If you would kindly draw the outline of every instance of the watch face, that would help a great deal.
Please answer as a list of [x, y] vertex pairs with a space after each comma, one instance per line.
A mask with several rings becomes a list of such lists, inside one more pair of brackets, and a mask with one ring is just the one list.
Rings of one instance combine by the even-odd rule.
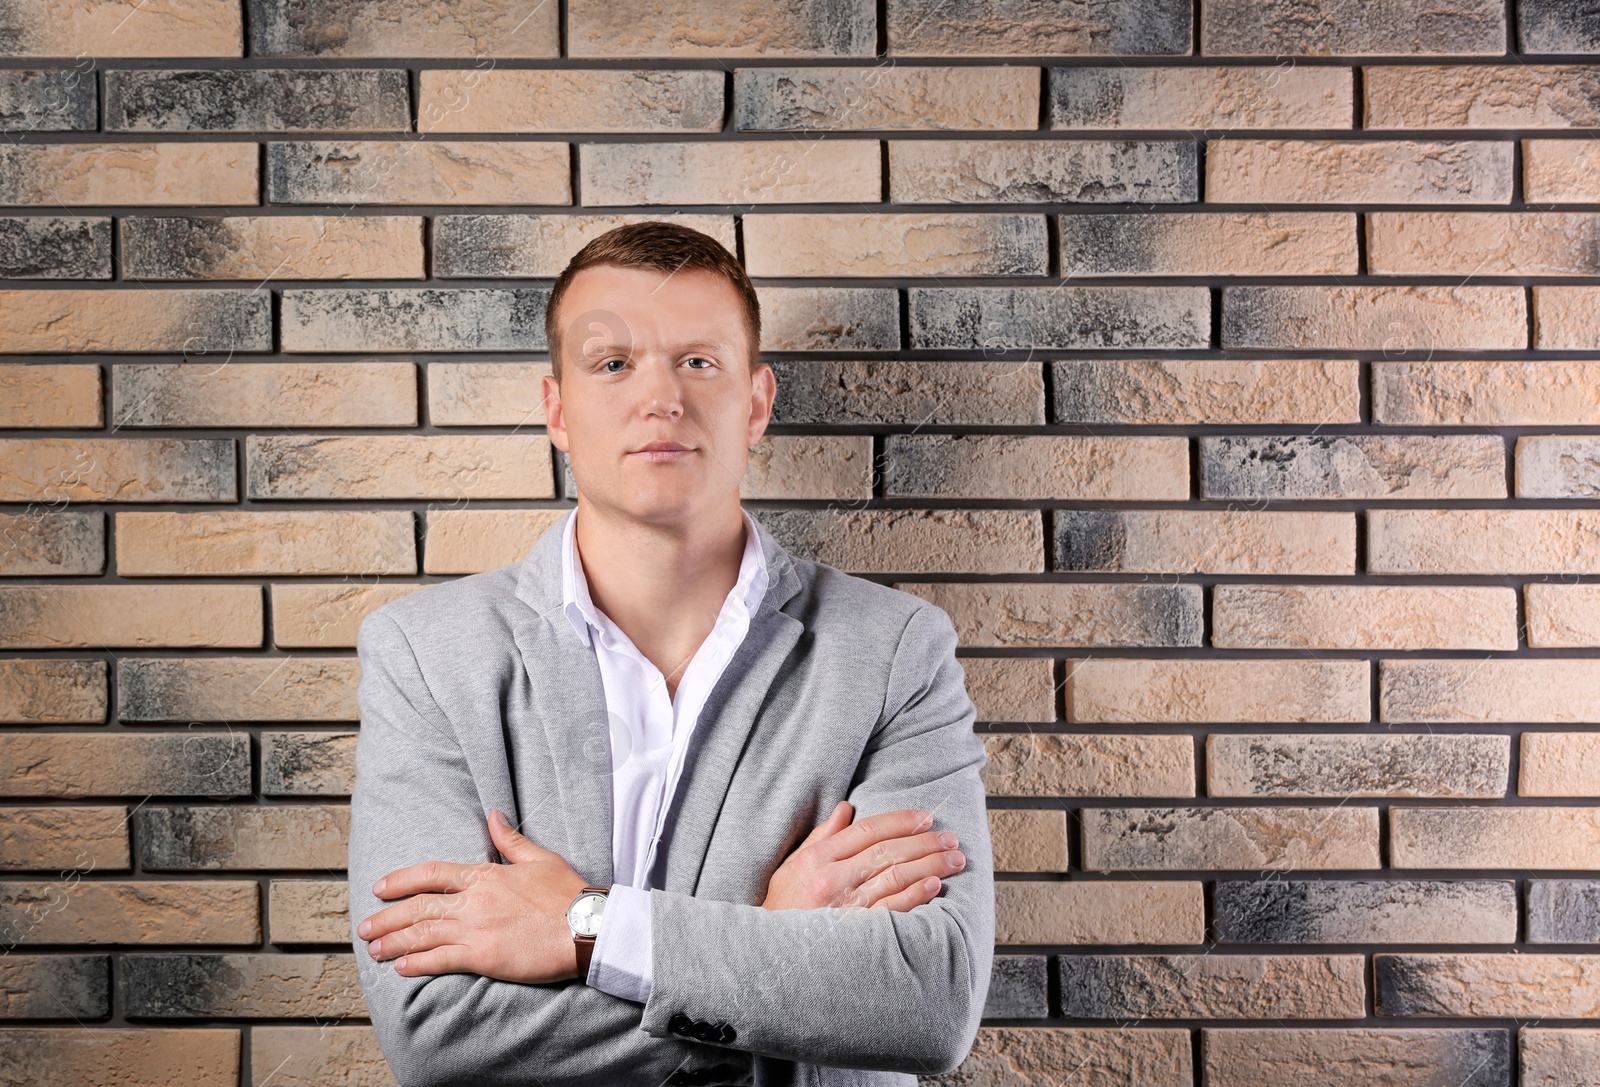
[[607, 898], [607, 895], [596, 892], [587, 892], [579, 895], [570, 907], [567, 915], [570, 926], [576, 935], [594, 936], [598, 934]]

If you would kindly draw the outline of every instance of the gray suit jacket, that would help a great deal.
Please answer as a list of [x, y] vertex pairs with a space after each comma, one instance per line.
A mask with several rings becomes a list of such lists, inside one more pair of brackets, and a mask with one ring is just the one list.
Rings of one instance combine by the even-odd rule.
[[[559, 853], [592, 884], [613, 882], [609, 734], [599, 664], [562, 611], [561, 518], [548, 528], [522, 562], [425, 589], [374, 610], [358, 628], [360, 721], [348, 856], [351, 935], [367, 1006], [382, 1050], [402, 1085], [736, 1084], [903, 1085], [959, 1065], [975, 1039], [986, 998], [994, 941], [993, 866], [981, 769], [986, 760], [948, 614], [919, 597], [792, 556], [760, 525], [770, 582], [743, 642], [711, 693], [693, 734], [674, 802], [675, 831], [658, 861], [651, 898], [653, 992], [643, 1006], [573, 981], [534, 985], [460, 973], [406, 977], [371, 958], [353, 926], [385, 906], [370, 889], [388, 871], [430, 858], [473, 864], [500, 860], [487, 831], [487, 812], [499, 806], [532, 841]], [[845, 908], [769, 911], [758, 907], [773, 871], [841, 798], [852, 801], [857, 818], [903, 808], [930, 809], [935, 828], [956, 832], [968, 861], [932, 901], [907, 912]]]

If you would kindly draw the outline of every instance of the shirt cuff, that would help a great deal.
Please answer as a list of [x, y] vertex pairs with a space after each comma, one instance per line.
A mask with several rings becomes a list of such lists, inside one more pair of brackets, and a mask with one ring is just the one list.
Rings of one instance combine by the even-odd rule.
[[606, 993], [643, 1004], [648, 1001], [652, 988], [652, 944], [650, 891], [614, 883], [610, 889], [587, 976], [587, 984]]

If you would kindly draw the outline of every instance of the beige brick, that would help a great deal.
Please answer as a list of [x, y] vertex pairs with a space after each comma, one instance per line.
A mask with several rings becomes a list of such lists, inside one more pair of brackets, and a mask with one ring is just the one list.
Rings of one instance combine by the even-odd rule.
[[1183, 955], [1077, 955], [1058, 958], [1063, 1015], [1070, 1018], [1090, 1017], [1140, 1021], [1146, 1018], [1202, 1018], [1209, 1019], [1362, 1018], [1365, 1014], [1365, 958], [1360, 955], [1262, 955], [1206, 953]]
[[1600, 659], [1520, 659], [1486, 658], [1474, 660], [1386, 660], [1381, 662], [1379, 719], [1386, 722], [1462, 721], [1491, 722], [1571, 722], [1600, 723]]
[[1043, 571], [1042, 522], [1038, 510], [922, 509], [886, 510], [797, 510], [763, 511], [759, 519], [792, 554], [854, 573], [948, 573], [981, 571], [987, 573], [1035, 573]]
[[108, 704], [107, 687], [108, 662], [104, 659], [79, 660], [46, 658], [17, 658], [0, 661], [0, 724], [105, 724]]
[[245, 439], [247, 494], [252, 499], [431, 499], [466, 502], [476, 499], [546, 499], [556, 497], [550, 441], [544, 434], [335, 436], [331, 435], [251, 435]]
[[1189, 498], [1189, 451], [1187, 438], [1162, 436], [997, 435], [979, 434], [942, 435], [892, 434], [885, 439], [885, 456], [889, 467], [884, 483], [884, 495], [894, 497], [1171, 501]]
[[768, 434], [749, 452], [746, 471], [741, 483], [740, 498], [766, 500], [840, 500], [863, 501], [871, 499], [874, 479], [873, 444], [871, 435], [772, 435]]
[[1355, 574], [1355, 514], [1346, 512], [1324, 512], [1228, 510], [1059, 510], [1055, 512], [1056, 546], [1054, 569], [1099, 572], [1336, 575]]
[[[274, 204], [333, 203], [349, 206], [374, 205], [569, 205], [572, 201], [570, 145], [565, 142], [398, 140], [270, 142], [267, 146], [267, 199]], [[425, 113], [419, 123], [427, 123], [431, 116]]]
[[1339, 129], [1352, 127], [1352, 73], [1349, 67], [1332, 65], [1302, 66], [1277, 64], [1260, 66], [1108, 67], [1071, 66], [1051, 68], [1051, 129]]
[[370, 1025], [333, 1025], [324, 1023], [316, 1026], [284, 1026], [252, 1025], [250, 1083], [275, 1087], [320, 1087], [331, 1082], [346, 1081], [353, 1087], [387, 1087], [393, 1081], [393, 1072], [383, 1055], [377, 1034]]
[[889, 140], [890, 201], [898, 204], [1009, 203], [1013, 202], [1114, 203], [1133, 201], [1150, 204], [1191, 202], [1199, 199], [1197, 145], [1194, 140], [1143, 141], [1052, 139], [976, 140]]
[[980, 772], [989, 796], [1044, 797], [1191, 797], [1195, 795], [1195, 746], [1189, 735], [1131, 735], [1028, 732], [1019, 734], [991, 733], [983, 735], [989, 762]]
[[1054, 422], [1149, 425], [1224, 424], [1331, 424], [1360, 422], [1359, 361], [1352, 359], [1170, 359], [1138, 360], [1053, 360]]
[[1518, 497], [1589, 498], [1600, 496], [1600, 437], [1580, 435], [1522, 436], [1517, 438], [1515, 449], [1516, 493]]
[[833, 130], [968, 130], [973, 129], [1032, 130], [1038, 127], [1040, 68], [1014, 65], [945, 67], [921, 65], [876, 65], [872, 67], [740, 68], [734, 74], [734, 128], [745, 131]]
[[1058, 214], [1062, 276], [1189, 276], [1332, 275], [1355, 274], [1359, 267], [1355, 216], [1347, 212], [1249, 211], [1172, 214]]
[[1564, 647], [1587, 648], [1600, 647], [1600, 585], [1588, 584], [1563, 585], [1540, 583], [1524, 585], [1528, 644], [1533, 647]]
[[716, 70], [524, 69], [490, 71], [458, 68], [419, 71], [418, 128], [419, 132], [650, 132], [673, 131], [718, 132], [722, 128], [724, 74]]
[[542, 426], [548, 423], [541, 391], [542, 377], [551, 373], [550, 362], [433, 362], [427, 366], [428, 420], [436, 426]]
[[251, 34], [253, 56], [377, 57], [435, 57], [509, 59], [560, 57], [559, 11], [542, 4], [533, 8], [509, 7], [499, 0], [457, 0], [446, 6], [427, 0], [384, 0], [378, 4], [362, 0], [325, 0], [311, 5], [275, 2], [253, 4]]
[[1049, 248], [1044, 215], [924, 214], [746, 214], [742, 219], [747, 273], [754, 277], [949, 276], [1043, 276], [1048, 272]]
[[1540, 276], [1593, 275], [1600, 271], [1600, 215], [1569, 212], [1367, 212], [1368, 272], [1381, 275], [1535, 275]]
[[250, 352], [271, 350], [271, 317], [268, 293], [237, 289], [176, 288], [164, 289], [98, 289], [0, 290], [0, 352], [12, 353], [37, 351], [72, 353], [127, 352], [181, 352], [191, 357], [212, 353]]
[[119, 363], [112, 366], [113, 414], [117, 427], [303, 427], [415, 426], [418, 422], [415, 365], [408, 361], [348, 361], [328, 362], [238, 362], [221, 367], [211, 362], [165, 363]]
[[1350, 805], [1308, 807], [1276, 806], [1082, 809], [1083, 866], [1086, 871], [1232, 869], [1300, 871], [1310, 869], [1373, 869], [1380, 868], [1378, 808]]
[[522, 561], [539, 538], [567, 509], [429, 509], [424, 524], [424, 574], [473, 574]]
[[191, 657], [125, 658], [118, 665], [118, 716], [124, 723], [198, 720], [344, 722], [360, 720], [356, 694], [361, 669], [356, 656], [256, 657]]
[[354, 957], [350, 954], [242, 953], [230, 954], [157, 954], [126, 954], [121, 960], [128, 1016], [156, 1015], [190, 1017], [328, 1018], [337, 1020], [359, 1016], [366, 1007]]
[[29, 576], [102, 575], [106, 568], [105, 516], [97, 511], [65, 511], [58, 496], [55, 504], [31, 503], [16, 515], [0, 513], [0, 576]]
[[119, 220], [123, 274], [138, 281], [247, 280], [259, 285], [267, 281], [303, 279], [424, 279], [423, 218], [416, 216], [344, 215], [191, 217], [175, 218], [139, 217]]
[[1206, 152], [1206, 201], [1228, 203], [1368, 203], [1508, 203], [1511, 196], [1513, 162], [1512, 143], [1485, 141], [1378, 141], [1295, 139], [1221, 139], [1208, 141]]
[[996, 872], [1066, 872], [1069, 866], [1066, 813], [1064, 809], [991, 809], [987, 812], [994, 857], [993, 867]]
[[1600, 333], [1597, 329], [1597, 320], [1600, 316], [1600, 287], [1556, 287], [1536, 285], [1532, 289], [1534, 322], [1532, 347], [1539, 349], [1565, 349], [1592, 350], [1600, 347]]
[[338, 584], [274, 584], [270, 586], [273, 644], [279, 648], [355, 648], [360, 623], [372, 610], [427, 587], [422, 584], [391, 583], [373, 584], [346, 581]]
[[1600, 202], [1600, 148], [1590, 139], [1523, 139], [1522, 144], [1524, 195], [1526, 201], [1539, 204]]
[[0, 647], [9, 649], [128, 648], [192, 647], [205, 648], [254, 648], [262, 646], [264, 631], [264, 606], [258, 585], [188, 585], [58, 584], [0, 586]]
[[1222, 288], [1222, 344], [1224, 348], [1368, 349], [1393, 355], [1415, 351], [1422, 357], [1433, 351], [1463, 349], [1525, 349], [1528, 337], [1524, 289], [1519, 286], [1242, 286]]
[[0, 205], [61, 207], [114, 205], [125, 206], [260, 205], [259, 145], [245, 142], [111, 142], [52, 144], [11, 144], [0, 146]]
[[170, 881], [156, 880], [110, 881], [85, 879], [66, 887], [54, 882], [0, 882], [0, 922], [11, 939], [23, 944], [210, 944], [257, 945], [261, 939], [258, 884], [250, 880]]
[[1520, 737], [1521, 749], [1520, 771], [1517, 793], [1522, 796], [1594, 797], [1600, 794], [1600, 734], [1581, 732], [1542, 732], [1524, 731]]
[[1537, 869], [1592, 869], [1600, 866], [1600, 818], [1592, 807], [1429, 807], [1393, 806], [1390, 810], [1389, 864], [1397, 868], [1492, 869], [1526, 870]]
[[1369, 572], [1395, 574], [1551, 574], [1600, 572], [1600, 510], [1417, 510], [1385, 509], [1367, 511]]
[[1516, 592], [1510, 587], [1334, 585], [1254, 585], [1226, 584], [1214, 586], [1212, 645], [1221, 648], [1326, 649], [1464, 649], [1515, 650], [1518, 646]]
[[[716, 238], [732, 253], [738, 250], [733, 216], [674, 214], [559, 215], [486, 213], [436, 216], [434, 220], [434, 273], [435, 277], [512, 278], [557, 278], [569, 261], [589, 241], [619, 226], [642, 221], [667, 221], [686, 226]], [[506, 373], [546, 365], [541, 363], [500, 363]], [[442, 362], [430, 365], [430, 373], [441, 370], [448, 373], [460, 366], [479, 365]], [[537, 411], [542, 421], [542, 402], [518, 413], [511, 421], [523, 422], [528, 410]], [[535, 400], [538, 395], [538, 381], [531, 382]]]
[[132, 7], [117, 0], [60, 0], [52, 4], [23, 5], [8, 13], [7, 36], [0, 40], [0, 57], [239, 57], [243, 55], [242, 11], [234, 0], [155, 0]]
[[707, 6], [688, 0], [574, 0], [567, 6], [567, 52], [569, 57], [871, 57], [875, 51], [876, 16], [870, 0], [801, 0], [780, 6], [751, 0]]
[[1505, 797], [1509, 784], [1510, 738], [1496, 735], [1395, 735], [1258, 735], [1213, 733], [1206, 738], [1207, 794], [1220, 797]]
[[1064, 10], [1057, 5], [1026, 0], [978, 0], [951, 6], [938, 0], [898, 0], [887, 7], [887, 47], [890, 56], [948, 56], [1109, 55], [1132, 54], [1179, 55], [1191, 53], [1193, 34], [1191, 9], [1174, 0], [1098, 0], [1090, 5]]
[[1197, 881], [1157, 880], [1118, 881], [1099, 880], [1061, 882], [1001, 881], [995, 884], [996, 945], [1076, 944], [1201, 944], [1205, 939], [1203, 884]]
[[1600, 955], [1496, 953], [1461, 954], [1378, 954], [1373, 959], [1377, 1014], [1387, 1016], [1511, 1017], [1541, 1019], [1592, 1018], [1600, 1015], [1596, 1001], [1600, 994]]
[[116, 515], [116, 562], [121, 576], [300, 575], [360, 574], [367, 576], [417, 573], [412, 514], [408, 511], [268, 510], [233, 510], [213, 512], [130, 512]]
[[1368, 662], [1356, 660], [1134, 660], [1090, 659], [1068, 661], [1068, 720], [1075, 722], [1139, 723], [1318, 722], [1362, 723], [1371, 720]]
[[81, 734], [58, 732], [0, 733], [0, 796], [75, 798], [110, 796], [160, 796], [199, 795], [220, 798], [250, 796], [251, 763], [249, 735], [243, 731], [194, 731], [137, 735], [124, 731]]
[[[15, 1083], [69, 1083], [115, 1085], [138, 1083], [174, 1087], [234, 1087], [239, 1081], [241, 1058], [241, 1031], [235, 1028], [153, 1027], [126, 1028], [96, 1024], [91, 1030], [79, 1025], [60, 1027], [7, 1027], [1, 1036], [7, 1074]], [[126, 5], [105, 3], [104, 7], [126, 9]]]
[[1404, 426], [1470, 426], [1585, 425], [1600, 417], [1600, 360], [1542, 360], [1532, 361], [1431, 360], [1412, 362], [1372, 362], [1373, 422]]
[[1101, 646], [1200, 645], [1202, 602], [1198, 585], [1074, 584], [1058, 582], [1000, 583], [898, 583], [894, 586], [930, 600], [949, 614], [962, 644], [970, 646], [1021, 648]]
[[1200, 437], [1200, 497], [1212, 499], [1506, 498], [1506, 445], [1499, 435], [1308, 434], [1283, 436], [1207, 435]]
[[149, 438], [145, 439], [32, 437], [0, 440], [0, 501], [21, 502], [37, 500], [62, 508], [73, 502], [229, 502], [237, 500], [233, 442], [221, 439]]
[[1260, 1084], [1293, 1084], [1297, 1087], [1465, 1087], [1509, 1082], [1509, 1037], [1500, 1029], [1358, 1028], [1202, 1028], [1203, 1076], [1208, 1087], [1255, 1087]]
[[268, 898], [271, 939], [274, 944], [348, 943], [351, 937], [346, 880], [290, 879], [270, 879]]
[[1600, 1029], [1560, 1029], [1523, 1026], [1518, 1029], [1518, 1047], [1520, 1054], [1520, 1077], [1517, 1082], [1528, 1087], [1559, 1087], [1563, 1085], [1582, 1085], [1593, 1080], [1592, 1070], [1600, 1066]]
[[1043, 657], [963, 657], [959, 659], [966, 678], [967, 693], [978, 708], [978, 720], [1046, 724], [1056, 720], [1055, 662]]
[[[133, 813], [141, 867], [146, 871], [198, 871], [288, 869], [323, 869], [332, 874], [342, 871], [347, 861], [350, 805], [273, 804], [265, 805], [142, 806]], [[285, 965], [292, 965], [287, 956], [271, 955]], [[350, 983], [359, 1000], [360, 988], [353, 977]], [[314, 986], [307, 985], [302, 993], [308, 993]], [[297, 1012], [282, 1013], [298, 1017]]]
[[59, 869], [63, 879], [74, 878], [71, 873], [123, 871], [130, 869], [128, 809], [125, 805], [99, 806], [47, 806], [6, 805], [0, 811], [0, 863], [8, 870], [37, 869]]
[[1594, 127], [1600, 124], [1600, 65], [1530, 64], [1519, 60], [1515, 63], [1456, 65], [1384, 65], [1363, 67], [1365, 129], [1444, 128], [1502, 129]]
[[876, 140], [800, 140], [792, 139], [695, 142], [583, 144], [579, 150], [582, 199], [585, 205], [692, 204], [849, 203], [878, 203], [881, 191], [879, 147]]
[[0, 428], [98, 428], [104, 425], [100, 367], [93, 364], [0, 362]]
[[1140, 1027], [982, 1027], [959, 1070], [950, 1077], [920, 1077], [930, 1087], [1013, 1084], [1019, 1087], [1055, 1087], [1065, 1068], [1086, 1085], [1136, 1084], [1140, 1087], [1191, 1087], [1193, 1081], [1190, 1033], [1188, 1029]]
[[1504, 9], [1493, 0], [1457, 0], [1444, 10], [1429, 0], [1387, 0], [1380, 9], [1360, 0], [1319, 0], [1310, 6], [1261, 4], [1251, 0], [1213, 0], [1201, 9], [1201, 52], [1214, 55], [1262, 55], [1284, 58], [1292, 64], [1295, 57], [1357, 54], [1466, 55], [1502, 55], [1508, 45]]

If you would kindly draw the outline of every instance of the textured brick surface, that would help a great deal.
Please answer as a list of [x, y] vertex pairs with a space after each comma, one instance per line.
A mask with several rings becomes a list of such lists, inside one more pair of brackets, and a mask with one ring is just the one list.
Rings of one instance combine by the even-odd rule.
[[1025, 66], [971, 67], [907, 66], [861, 68], [745, 68], [734, 72], [734, 126], [741, 130], [764, 131], [808, 130], [975, 129], [1035, 129], [1039, 114], [1039, 69]]
[[1120, 1019], [1135, 1017], [1186, 1018], [1360, 1018], [1365, 991], [1364, 960], [1360, 955], [1240, 955], [1219, 953], [1202, 955], [1088, 955], [1059, 957], [1063, 1013], [1069, 1017]]
[[1449, 66], [1384, 65], [1364, 68], [1364, 124], [1371, 129], [1402, 128], [1544, 128], [1593, 127], [1600, 118], [1600, 69], [1594, 66], [1520, 63]]
[[1198, 882], [1173, 880], [1136, 880], [1084, 882], [1031, 882], [1003, 881], [996, 884], [996, 943], [1000, 945], [1075, 944], [1195, 944], [1203, 941], [1204, 919], [1202, 887]]
[[1141, 870], [1248, 870], [1379, 869], [1378, 808], [1350, 805], [1335, 807], [1258, 806], [1236, 807], [1214, 805], [1205, 807], [1084, 809], [1082, 813], [1083, 865], [1086, 871]]
[[1265, 1082], [1295, 1084], [1299, 1087], [1349, 1087], [1352, 1083], [1379, 1087], [1500, 1087], [1511, 1082], [1511, 1046], [1509, 1032], [1503, 1029], [1367, 1028], [1290, 1028], [1278, 1029], [1244, 1028], [1202, 1028], [1204, 1082], [1213, 1087], [1244, 1087]]
[[1184, 67], [1059, 67], [1050, 69], [1050, 124], [1053, 129], [1189, 128], [1204, 129], [1295, 128], [1326, 129], [1351, 127], [1351, 69], [1334, 66], [1196, 66]]
[[1507, 792], [1511, 750], [1507, 737], [1491, 735], [1421, 735], [1333, 736], [1212, 734], [1206, 742], [1207, 794], [1213, 796], [1292, 797], [1503, 797]]
[[420, 0], [247, 0], [252, 55], [265, 56], [361, 57], [477, 57], [488, 53], [497, 58], [542, 58], [559, 56], [559, 11], [542, 4], [531, 9], [509, 8], [495, 0], [462, 0], [443, 6]]
[[1517, 896], [1515, 883], [1508, 880], [1302, 880], [1274, 879], [1219, 881], [1216, 886], [1217, 939], [1224, 943], [1341, 944], [1473, 943], [1510, 944], [1517, 939]]
[[1200, 51], [1209, 54], [1321, 55], [1330, 54], [1429, 54], [1496, 55], [1506, 50], [1507, 36], [1503, 7], [1494, 0], [1463, 0], [1443, 6], [1424, 0], [1393, 0], [1379, 8], [1358, 0], [1322, 0], [1309, 4], [1265, 4], [1252, 0], [1210, 0], [1202, 6]]
[[1208, 143], [1206, 161], [1206, 199], [1210, 202], [1249, 203], [1270, 201], [1303, 204], [1366, 202], [1431, 204], [1456, 202], [1505, 203], [1511, 198], [1513, 170], [1512, 148], [1509, 143], [1489, 141], [1222, 139]]
[[888, 140], [890, 200], [896, 203], [991, 203], [1072, 201], [1090, 204], [1124, 202], [1173, 203], [1193, 201], [1198, 198], [1197, 145], [1191, 141], [1099, 140], [936, 140], [918, 141]]
[[1139, 736], [1030, 733], [1018, 735], [995, 734], [984, 738], [989, 761], [981, 771], [987, 792], [992, 796], [1094, 796], [1098, 797], [1191, 796], [1195, 793], [1194, 743], [1186, 736]]

